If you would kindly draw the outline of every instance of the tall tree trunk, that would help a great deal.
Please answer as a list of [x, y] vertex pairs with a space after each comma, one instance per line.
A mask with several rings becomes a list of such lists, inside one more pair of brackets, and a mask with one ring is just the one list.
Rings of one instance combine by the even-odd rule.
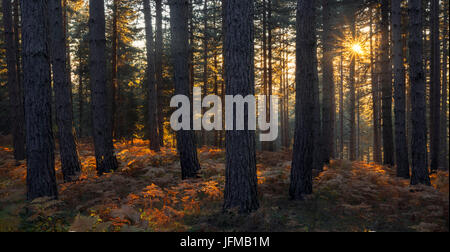
[[[268, 14], [267, 19], [268, 25], [267, 23], [268, 34], [267, 38], [268, 56], [268, 97], [271, 97], [273, 94], [273, 80], [274, 82], [273, 73], [274, 69], [273, 64], [273, 29], [274, 31], [273, 25], [274, 27], [273, 21], [274, 23], [273, 16], [273, 5], [272, 0], [268, 0], [267, 7]], [[275, 143], [273, 142], [266, 142], [266, 150], [269, 151], [275, 151]], [[267, 99], [267, 117], [265, 118], [270, 118], [271, 104], [269, 99]]]
[[340, 56], [340, 82], [339, 93], [340, 101], [339, 99], [340, 105], [339, 111], [340, 131], [340, 148], [339, 146], [340, 152], [340, 158], [344, 160], [344, 74], [343, 63], [344, 57], [343, 59], [343, 54], [341, 51]]
[[443, 13], [444, 18], [443, 25], [444, 29], [443, 34], [443, 67], [442, 94], [441, 117], [441, 163], [441, 167], [445, 170], [449, 170], [449, 162], [448, 158], [449, 154], [448, 131], [448, 119], [447, 115], [448, 111], [448, 62], [449, 50], [448, 48], [449, 24], [448, 20], [449, 2], [445, 0], [443, 8]]
[[[208, 49], [209, 51], [208, 44], [209, 37], [208, 30], [208, 1], [206, 0], [202, 0], [204, 1], [203, 12], [203, 24], [204, 28], [203, 33], [203, 97], [206, 97], [208, 90]], [[202, 143], [205, 147], [208, 143], [207, 142], [207, 131], [203, 130], [202, 131]]]
[[162, 12], [162, 0], [155, 0], [156, 18], [156, 28], [155, 45], [156, 49], [155, 56], [155, 64], [156, 82], [156, 86], [159, 99], [157, 104], [158, 108], [158, 123], [157, 121], [158, 127], [158, 131], [159, 145], [164, 147], [164, 130], [163, 101], [162, 97], [164, 89], [163, 76], [163, 31], [162, 23], [163, 25]]
[[332, 28], [331, 24], [332, 20], [332, 13], [330, 9], [330, 4], [334, 1], [328, 0], [323, 0], [323, 59], [322, 63], [323, 79], [323, 91], [322, 114], [323, 121], [322, 128], [322, 150], [324, 162], [328, 164], [330, 159], [335, 157], [334, 148], [335, 134], [335, 88], [334, 79], [333, 56], [333, 45]]
[[159, 153], [160, 149], [160, 144], [158, 134], [158, 115], [157, 111], [158, 107], [158, 100], [157, 87], [155, 81], [155, 58], [153, 38], [153, 32], [151, 10], [151, 6], [149, 0], [144, 0], [143, 3], [144, 7], [145, 27], [146, 38], [147, 56], [147, 85], [148, 113], [148, 126], [150, 145], [150, 149]]
[[[356, 85], [355, 80], [356, 64], [356, 60], [357, 54], [353, 54], [351, 59], [350, 68], [350, 97], [350, 133], [349, 154], [349, 158], [352, 162], [356, 160], [356, 115], [355, 111], [356, 107]], [[356, 36], [356, 24], [355, 15], [353, 15], [350, 23], [351, 27], [352, 37], [355, 38]]]
[[[225, 12], [224, 26], [226, 31], [224, 35], [226, 93], [232, 96], [241, 95], [244, 97], [255, 94], [254, 71], [254, 27], [253, 23], [254, 11], [254, 0], [227, 0], [224, 4]], [[242, 131], [234, 130], [226, 132], [226, 178], [224, 200], [224, 210], [236, 208], [242, 213], [246, 213], [259, 209], [257, 190], [256, 157], [255, 146], [255, 132], [249, 129], [246, 122], [246, 129]], [[233, 120], [237, 120], [235, 114]]]
[[421, 0], [409, 0], [409, 15], [410, 19], [409, 40], [409, 55], [411, 90], [412, 116], [412, 173], [411, 184], [413, 185], [422, 184], [431, 185], [427, 164], [427, 139], [426, 116], [426, 96], [425, 75], [423, 67], [423, 41], [422, 36], [423, 32], [422, 27], [422, 7]]
[[[172, 62], [174, 69], [174, 73], [175, 95], [183, 95], [188, 97], [190, 96], [189, 73], [189, 33], [188, 26], [189, 4], [188, 0], [169, 0], [170, 8], [170, 18], [172, 34]], [[191, 130], [184, 130], [184, 129], [177, 132], [177, 145], [182, 171], [182, 179], [195, 178], [200, 170], [200, 165], [198, 160], [197, 151], [195, 140], [195, 133]]]
[[[218, 57], [218, 53], [217, 49], [219, 45], [217, 38], [217, 34], [214, 37], [214, 50], [213, 54], [214, 62], [214, 69], [213, 73], [214, 77], [214, 94], [218, 96], [219, 96], [219, 89], [218, 72], [219, 66]], [[220, 135], [218, 130], [214, 130], [214, 146], [219, 148], [220, 144]], [[216, 34], [217, 29], [217, 25], [216, 14], [214, 11], [213, 18], [213, 29], [215, 33], [213, 34]], [[213, 7], [215, 11], [218, 8], [216, 3], [218, 2], [214, 1], [213, 2]]]
[[[22, 75], [21, 50], [21, 40], [20, 36], [21, 32], [20, 27], [20, 17], [19, 19], [20, 13], [20, 0], [14, 0], [14, 8], [13, 12], [14, 12], [13, 18], [14, 26], [14, 35], [16, 54], [17, 75], [18, 85], [20, 93], [22, 107], [19, 113], [21, 114], [21, 123], [23, 123], [22, 130], [24, 132], [24, 124], [25, 117], [24, 112], [23, 98], [24, 94], [23, 93], [23, 88], [24, 90], [22, 79], [23, 79]], [[23, 134], [23, 141], [25, 141], [25, 133], [24, 133]], [[25, 148], [23, 154], [25, 158]], [[25, 142], [24, 144], [24, 149], [25, 147]]]
[[119, 16], [118, 9], [118, 0], [113, 0], [113, 9], [112, 13], [113, 17], [112, 28], [112, 68], [111, 66], [112, 72], [111, 77], [112, 85], [110, 90], [111, 94], [109, 98], [110, 105], [112, 109], [111, 115], [112, 135], [114, 139], [120, 137], [118, 107], [121, 105], [117, 103], [121, 100], [117, 97], [120, 95], [118, 91], [119, 87], [118, 80], [118, 14]]
[[50, 27], [49, 25], [50, 35], [51, 60], [52, 64], [54, 93], [55, 91], [56, 114], [58, 129], [59, 145], [62, 171], [65, 182], [71, 182], [79, 179], [81, 171], [81, 164], [78, 156], [77, 145], [74, 134], [73, 119], [73, 113], [71, 93], [71, 86], [67, 78], [68, 71], [66, 61], [66, 41], [64, 33], [63, 16], [63, 12], [60, 0], [48, 0], [49, 15]]
[[17, 54], [18, 37], [16, 34], [18, 31], [14, 29], [13, 25], [11, 1], [2, 1], [4, 30], [6, 49], [6, 58], [8, 73], [8, 89], [11, 114], [11, 127], [13, 138], [14, 157], [17, 161], [24, 160], [26, 156], [25, 149], [24, 109], [22, 92], [20, 82], [19, 80], [20, 70], [18, 62], [19, 58]]
[[[262, 76], [263, 80], [263, 95], [268, 96], [269, 94], [268, 88], [269, 86], [269, 79], [268, 52], [268, 48], [270, 45], [268, 42], [268, 31], [269, 27], [268, 14], [268, 5], [267, 0], [263, 0], [262, 2], [263, 20], [263, 28], [262, 41], [263, 39], [262, 49], [263, 57], [262, 55], [263, 65], [263, 72]], [[269, 148], [269, 143], [265, 142], [261, 143], [263, 151], [264, 150], [268, 150]], [[266, 118], [269, 118], [269, 112], [268, 108], [270, 101], [267, 101], [266, 106]]]
[[430, 110], [431, 122], [430, 127], [431, 167], [431, 171], [435, 172], [439, 169], [440, 153], [440, 139], [441, 141], [440, 132], [440, 128], [441, 124], [440, 119], [441, 91], [441, 80], [440, 82], [441, 69], [440, 36], [440, 32], [439, 28], [440, 24], [439, 0], [431, 0], [431, 49], [431, 73], [430, 96]]
[[267, 31], [268, 27], [267, 23], [267, 0], [262, 0], [263, 8], [263, 33], [262, 37], [263, 41], [263, 49], [262, 47], [263, 54], [263, 94], [267, 96], [268, 94], [268, 75], [267, 54]]
[[303, 67], [298, 67], [296, 71], [296, 120], [291, 178], [290, 191], [290, 198], [297, 200], [302, 200], [304, 195], [312, 194], [312, 168], [314, 164], [315, 155], [314, 134], [314, 124], [315, 116], [312, 111], [318, 112], [314, 96], [315, 85], [318, 85], [317, 66], [317, 62], [313, 60], [316, 56], [317, 46], [315, 24], [315, 1], [311, 0], [297, 0], [297, 26], [296, 43], [297, 65]]
[[392, 35], [393, 45], [392, 49], [394, 73], [395, 106], [395, 143], [396, 151], [395, 149], [397, 169], [397, 177], [410, 178], [409, 160], [408, 153], [406, 129], [406, 100], [405, 73], [402, 36], [401, 21], [401, 0], [392, 0], [391, 5]]
[[194, 39], [194, 32], [195, 34], [194, 27], [194, 5], [193, 0], [189, 0], [189, 15], [188, 19], [189, 25], [189, 74], [190, 90], [191, 94], [193, 93], [193, 89], [195, 84], [195, 72], [194, 53], [194, 48], [195, 44]]
[[360, 62], [359, 59], [356, 63], [357, 65], [356, 70], [357, 68], [356, 75], [356, 81], [355, 90], [356, 96], [355, 94], [356, 102], [355, 100], [356, 116], [356, 160], [360, 160], [361, 156], [360, 135], [360, 122], [361, 118], [360, 113], [361, 108], [360, 105], [360, 87], [361, 81], [360, 83], [361, 77], [359, 72], [360, 68]]
[[[21, 0], [22, 13], [23, 66], [24, 72], [25, 102], [27, 157], [27, 199], [31, 201], [37, 198], [44, 197], [57, 198], [57, 187], [55, 174], [54, 149], [54, 143], [52, 127], [51, 98], [51, 85], [50, 74], [48, 37], [47, 22], [47, 0], [35, 1]], [[3, 1], [5, 6], [5, 2], [11, 3], [10, 1]]]
[[[67, 0], [63, 0], [62, 2], [63, 20], [63, 35], [65, 40], [66, 54], [66, 66], [67, 72], [66, 77], [70, 87], [71, 85], [72, 87], [72, 82], [71, 73], [72, 75], [71, 68], [71, 61], [70, 46], [68, 32], [69, 34], [69, 8]], [[70, 89], [71, 104], [73, 102], [72, 93], [72, 89]], [[73, 116], [73, 112], [72, 110], [72, 114]]]
[[285, 146], [287, 150], [291, 147], [290, 126], [290, 120], [289, 116], [290, 112], [289, 107], [290, 102], [289, 101], [289, 93], [290, 95], [289, 88], [290, 84], [289, 83], [289, 70], [287, 66], [287, 65], [289, 61], [289, 53], [287, 43], [286, 46], [286, 50], [285, 55], [286, 53], [286, 58], [284, 63], [285, 75], [284, 100], [285, 106], [284, 104], [285, 111], [284, 109], [285, 127]]
[[389, 55], [389, 43], [390, 39], [389, 28], [389, 0], [381, 0], [381, 48], [381, 68], [382, 102], [382, 127], [384, 164], [394, 166], [394, 148], [392, 116], [392, 70]]
[[118, 169], [117, 159], [114, 153], [114, 147], [113, 143], [110, 117], [108, 115], [110, 111], [108, 108], [108, 98], [106, 71], [106, 51], [105, 24], [104, 0], [89, 0], [89, 61], [92, 111], [93, 129], [93, 133], [97, 170], [99, 175]]
[[83, 69], [82, 56], [81, 45], [80, 43], [79, 52], [79, 68], [78, 85], [78, 89], [79, 115], [79, 126], [78, 133], [79, 139], [83, 137], [83, 128], [84, 108], [84, 103], [83, 84]]
[[381, 164], [382, 162], [381, 146], [379, 132], [380, 126], [379, 121], [380, 123], [379, 114], [379, 93], [378, 78], [376, 72], [376, 65], [374, 55], [374, 47], [373, 38], [374, 34], [373, 29], [373, 16], [371, 8], [370, 19], [370, 50], [371, 72], [371, 85], [372, 99], [373, 121], [373, 161], [376, 163]]

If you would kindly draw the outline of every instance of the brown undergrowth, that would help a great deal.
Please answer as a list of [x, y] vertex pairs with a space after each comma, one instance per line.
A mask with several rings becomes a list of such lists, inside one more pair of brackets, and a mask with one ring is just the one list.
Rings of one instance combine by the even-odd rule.
[[56, 164], [60, 198], [56, 200], [40, 199], [25, 204], [25, 189], [26, 167], [24, 162], [17, 167], [10, 148], [0, 147], [0, 231], [209, 231], [359, 231], [448, 231], [449, 185], [448, 171], [432, 175], [433, 187], [418, 186], [412, 187], [407, 180], [396, 178], [394, 169], [361, 162], [334, 161], [321, 173], [316, 176], [314, 182], [314, 193], [301, 202], [289, 201], [288, 196], [291, 152], [285, 151], [273, 153], [267, 152], [258, 152], [258, 182], [261, 207], [254, 213], [244, 216], [232, 212], [222, 213], [225, 166], [225, 154], [221, 149], [202, 148], [199, 152], [202, 168], [200, 179], [181, 181], [180, 166], [177, 160], [176, 150], [166, 148], [160, 153], [154, 153], [147, 149], [148, 142], [137, 140], [131, 142], [116, 143], [116, 152], [120, 167], [118, 171], [101, 177], [96, 175], [92, 144], [83, 141], [79, 147], [83, 170], [80, 182], [62, 184], [59, 159]]

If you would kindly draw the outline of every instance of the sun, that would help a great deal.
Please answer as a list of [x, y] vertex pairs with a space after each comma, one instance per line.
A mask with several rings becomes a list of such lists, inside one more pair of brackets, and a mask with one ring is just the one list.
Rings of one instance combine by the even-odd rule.
[[356, 44], [353, 44], [351, 48], [354, 53], [362, 55], [360, 54], [363, 54], [363, 50], [361, 45], [358, 43], [354, 43]]

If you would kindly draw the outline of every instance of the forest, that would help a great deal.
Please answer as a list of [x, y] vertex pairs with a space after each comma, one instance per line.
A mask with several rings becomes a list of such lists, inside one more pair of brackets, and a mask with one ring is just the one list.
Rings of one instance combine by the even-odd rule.
[[[0, 15], [0, 232], [449, 232], [449, 0], [19, 0], [2, 0]], [[273, 142], [264, 137], [269, 131], [277, 133]], [[231, 109], [216, 107], [232, 100]], [[182, 104], [189, 114], [179, 115]]]

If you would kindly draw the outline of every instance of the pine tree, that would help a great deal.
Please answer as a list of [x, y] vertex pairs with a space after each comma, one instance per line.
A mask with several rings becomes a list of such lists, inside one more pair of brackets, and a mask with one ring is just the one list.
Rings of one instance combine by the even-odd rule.
[[441, 139], [440, 132], [441, 120], [440, 116], [441, 94], [441, 56], [440, 49], [441, 45], [440, 40], [440, 29], [439, 31], [440, 21], [439, 0], [431, 0], [431, 72], [430, 95], [430, 114], [431, 118], [430, 131], [431, 164], [431, 171], [436, 172], [440, 167], [439, 160], [440, 162], [440, 143]]
[[[248, 95], [254, 95], [255, 91], [254, 74], [254, 27], [253, 23], [254, 11], [253, 0], [227, 0], [223, 2], [224, 14], [224, 44], [225, 68], [226, 94], [232, 96], [241, 95], [245, 97]], [[225, 197], [224, 210], [238, 208], [240, 212], [245, 213], [251, 212], [259, 208], [257, 189], [256, 158], [255, 147], [255, 132], [249, 129], [247, 124], [245, 131], [234, 130], [226, 132], [226, 170]], [[233, 121], [237, 118], [234, 116]]]
[[49, 25], [50, 35], [51, 60], [52, 64], [54, 93], [55, 91], [56, 114], [58, 129], [59, 142], [62, 170], [65, 182], [69, 182], [77, 180], [81, 172], [81, 166], [78, 155], [77, 146], [75, 139], [73, 125], [73, 116], [71, 90], [71, 86], [69, 82], [68, 71], [66, 61], [67, 54], [66, 51], [66, 41], [64, 33], [63, 18], [63, 12], [60, 0], [48, 0], [50, 27]]
[[[183, 95], [190, 98], [189, 71], [189, 47], [188, 40], [189, 36], [188, 23], [189, 4], [187, 0], [169, 0], [170, 10], [170, 17], [172, 36], [172, 62], [174, 70], [174, 75], [175, 95]], [[200, 167], [198, 159], [194, 132], [190, 130], [181, 130], [176, 133], [177, 137], [177, 146], [182, 172], [182, 179], [196, 178]]]
[[427, 164], [427, 139], [426, 116], [426, 98], [425, 75], [423, 65], [423, 41], [422, 36], [423, 32], [422, 13], [422, 5], [421, 0], [409, 0], [409, 21], [410, 25], [409, 30], [409, 63], [411, 87], [412, 119], [412, 171], [411, 184], [414, 185], [420, 184], [431, 185]]
[[[6, 50], [6, 58], [8, 73], [8, 89], [11, 111], [11, 128], [13, 137], [14, 157], [17, 161], [24, 160], [26, 156], [25, 147], [24, 110], [22, 89], [20, 83], [20, 66], [17, 45], [18, 47], [18, 31], [17, 26], [13, 25], [11, 1], [2, 1], [4, 31]], [[17, 14], [17, 10], [15, 10], [15, 14]]]
[[158, 117], [157, 108], [158, 102], [157, 87], [155, 81], [155, 58], [153, 38], [153, 33], [151, 12], [151, 8], [149, 0], [143, 0], [144, 8], [145, 23], [146, 33], [147, 57], [147, 77], [148, 107], [149, 119], [148, 126], [150, 142], [150, 149], [154, 151], [159, 152], [160, 148], [158, 133]]
[[90, 51], [89, 60], [90, 78], [92, 106], [93, 130], [93, 134], [97, 169], [99, 175], [115, 170], [119, 167], [115, 156], [113, 143], [110, 117], [108, 115], [111, 110], [108, 109], [108, 102], [106, 72], [106, 52], [105, 25], [104, 0], [90, 0], [89, 5], [89, 47]]
[[322, 130], [322, 150], [323, 160], [325, 163], [329, 163], [331, 158], [334, 158], [335, 122], [335, 87], [334, 80], [333, 55], [332, 26], [331, 28], [332, 16], [331, 5], [334, 1], [327, 0], [323, 0], [323, 52], [322, 68], [323, 72], [323, 91], [322, 114], [323, 119]]
[[312, 194], [312, 169], [314, 162], [315, 149], [314, 142], [314, 119], [315, 115], [311, 111], [317, 111], [315, 107], [316, 106], [314, 95], [314, 86], [318, 85], [317, 66], [317, 62], [311, 59], [315, 59], [317, 43], [316, 38], [315, 15], [314, 0], [298, 0], [297, 11], [297, 26], [296, 43], [297, 65], [302, 67], [297, 67], [296, 78], [297, 83], [296, 92], [296, 119], [294, 143], [292, 169], [291, 173], [290, 198], [297, 200], [302, 200], [304, 195]]
[[51, 97], [50, 60], [48, 40], [47, 17], [47, 0], [41, 0], [37, 1], [21, 0], [22, 20], [23, 62], [25, 105], [25, 109], [27, 156], [27, 199], [31, 201], [37, 198], [44, 197], [57, 198], [58, 194], [55, 174], [54, 147], [54, 141], [52, 128]]
[[401, 23], [401, 0], [392, 0], [391, 3], [392, 36], [393, 44], [392, 50], [393, 54], [394, 76], [395, 104], [395, 143], [396, 151], [395, 149], [397, 170], [397, 176], [405, 178], [410, 178], [409, 162], [406, 131], [406, 96], [404, 59]]

